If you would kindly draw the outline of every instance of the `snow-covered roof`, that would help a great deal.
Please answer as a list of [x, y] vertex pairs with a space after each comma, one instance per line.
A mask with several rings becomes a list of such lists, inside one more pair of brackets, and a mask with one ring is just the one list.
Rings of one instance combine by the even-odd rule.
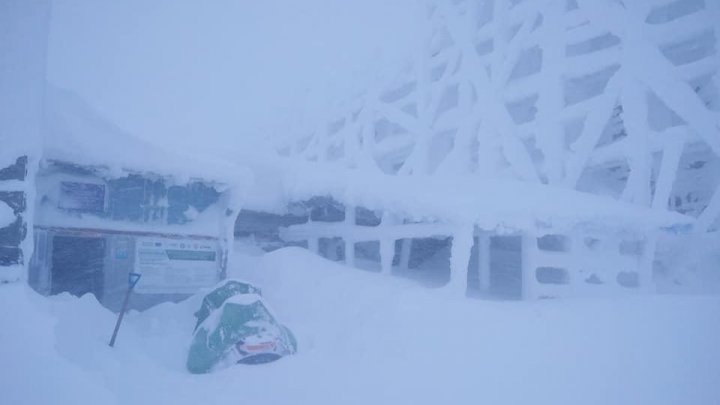
[[[587, 193], [528, 182], [482, 178], [476, 175], [458, 176], [410, 176], [388, 175], [375, 171], [346, 169], [337, 165], [305, 162], [266, 156], [260, 157], [249, 156], [242, 160], [254, 171], [255, 186], [245, 199], [245, 208], [280, 212], [287, 202], [307, 199], [320, 195], [328, 195], [348, 205], [357, 205], [372, 209], [392, 211], [412, 219], [446, 221], [459, 224], [474, 223], [485, 229], [533, 229], [539, 226], [561, 229], [584, 224], [611, 229], [643, 230], [673, 227], [692, 224], [693, 218], [662, 210], [654, 210]], [[48, 85], [43, 158], [105, 168], [113, 172], [150, 172], [183, 180], [197, 178], [229, 184], [249, 184], [252, 175], [248, 170], [224, 161], [174, 153], [129, 135], [104, 118], [79, 97], [70, 92]]]
[[45, 114], [43, 148], [43, 159], [48, 160], [55, 160], [80, 165], [101, 168], [115, 175], [126, 173], [151, 173], [165, 177], [170, 177], [179, 182], [186, 182], [194, 178], [228, 185], [247, 184], [251, 175], [247, 169], [220, 159], [180, 153], [152, 144], [127, 133], [104, 117], [77, 94], [48, 83], [45, 101]]
[[595, 195], [564, 188], [519, 181], [484, 179], [477, 176], [406, 176], [388, 175], [377, 172], [361, 172], [328, 165], [293, 161], [277, 171], [279, 185], [265, 180], [260, 190], [249, 193], [247, 207], [267, 205], [273, 190], [282, 190], [282, 201], [298, 201], [321, 195], [328, 195], [348, 205], [362, 206], [370, 209], [387, 210], [418, 220], [437, 220], [460, 224], [474, 223], [485, 229], [508, 229], [525, 230], [541, 228], [560, 230], [581, 226], [601, 229], [639, 231], [690, 226], [695, 221], [691, 217], [663, 210], [656, 210], [618, 201], [610, 197]]

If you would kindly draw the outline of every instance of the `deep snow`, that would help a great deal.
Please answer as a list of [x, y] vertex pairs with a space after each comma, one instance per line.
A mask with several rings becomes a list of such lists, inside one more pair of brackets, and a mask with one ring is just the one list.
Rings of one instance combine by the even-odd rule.
[[640, 296], [617, 299], [550, 300], [531, 302], [487, 301], [463, 298], [419, 286], [408, 280], [364, 272], [330, 262], [301, 249], [289, 248], [262, 256], [246, 250], [239, 253], [231, 276], [240, 277], [259, 285], [277, 317], [294, 331], [299, 341], [299, 354], [268, 365], [232, 367], [211, 375], [190, 375], [184, 368], [198, 297], [178, 304], [164, 304], [142, 313], [129, 312], [114, 349], [106, 346], [116, 318], [88, 295], [78, 299], [65, 294], [44, 299], [22, 284], [0, 285], [0, 356], [3, 360], [0, 402], [8, 404], [226, 404], [230, 403], [271, 404], [439, 404], [720, 404], [720, 296]]

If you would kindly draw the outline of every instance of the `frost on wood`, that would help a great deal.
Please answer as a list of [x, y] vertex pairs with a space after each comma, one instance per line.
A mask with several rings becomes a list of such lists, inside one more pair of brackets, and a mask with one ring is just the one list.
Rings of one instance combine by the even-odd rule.
[[34, 193], [34, 170], [38, 160], [45, 76], [45, 58], [50, 2], [42, 0], [29, 2], [20, 0], [10, 0], [0, 3], [0, 52], [3, 56], [0, 65], [0, 160], [0, 204], [4, 204], [0, 227], [0, 282], [10, 282], [23, 278], [26, 273], [25, 266], [32, 254], [32, 224], [32, 197]]
[[[414, 279], [430, 287], [446, 286], [451, 290], [462, 295], [533, 299], [551, 297], [586, 296], [645, 291], [652, 289], [651, 266], [655, 253], [654, 230], [662, 224], [639, 229], [626, 218], [621, 226], [597, 219], [601, 211], [590, 207], [596, 222], [584, 222], [583, 218], [592, 218], [579, 209], [570, 214], [580, 216], [580, 221], [564, 227], [558, 215], [555, 223], [516, 225], [503, 228], [501, 217], [490, 223], [482, 221], [475, 223], [470, 219], [412, 217], [395, 205], [391, 211], [374, 210], [359, 206], [347, 205], [331, 197], [314, 197], [308, 200], [292, 202], [287, 215], [244, 211], [235, 232], [239, 238], [250, 238], [255, 245], [269, 251], [285, 246], [304, 246], [326, 258], [372, 272]], [[570, 206], [583, 205], [581, 201], [572, 201]], [[642, 215], [644, 211], [639, 210], [631, 215]], [[530, 199], [542, 203], [529, 194]], [[377, 188], [388, 185], [377, 183]]]
[[[613, 0], [548, 1], [468, 0], [457, 2], [437, 2], [428, 7], [426, 33], [413, 66], [392, 83], [371, 90], [341, 108], [313, 131], [282, 150], [315, 161], [339, 162], [349, 167], [400, 175], [438, 175], [475, 174], [481, 177], [506, 177], [576, 189], [606, 195], [643, 206], [663, 209], [669, 206], [678, 211], [700, 217], [701, 228], [708, 229], [720, 213], [720, 194], [714, 193], [720, 177], [717, 162], [720, 149], [720, 82], [718, 78], [720, 25], [720, 5], [710, 0], [621, 2]], [[675, 181], [684, 176], [700, 179], [696, 181]], [[699, 193], [701, 201], [683, 201]]]
[[[675, 211], [698, 218], [697, 231], [716, 230], [720, 213], [720, 36], [720, 2], [693, 0], [652, 0], [625, 2], [614, 0], [464, 0], [429, 2], [425, 31], [411, 67], [400, 73], [394, 82], [375, 85], [362, 96], [342, 105], [314, 129], [279, 147], [283, 153], [312, 161], [335, 164], [363, 173], [380, 173], [390, 176], [428, 176], [454, 183], [457, 177], [475, 178], [478, 190], [460, 189], [458, 193], [481, 192], [489, 179], [509, 179], [580, 191], [660, 212]], [[594, 229], [565, 232], [574, 247], [569, 252], [548, 254], [536, 249], [534, 241], [556, 231], [528, 226], [518, 242], [525, 297], [555, 296], [553, 284], [616, 285], [627, 287], [648, 287], [657, 234], [626, 235], [619, 226], [616, 233], [593, 235]], [[488, 258], [468, 257], [467, 232], [456, 232], [457, 227], [440, 232], [462, 242], [451, 251], [452, 285], [461, 278], [467, 261], [482, 269], [491, 267]], [[595, 246], [612, 246], [603, 251], [617, 262], [612, 275], [581, 267], [578, 257], [595, 252], [582, 242], [587, 238]], [[476, 251], [491, 250], [486, 227], [476, 231]], [[617, 252], [627, 239], [638, 239], [643, 248], [629, 255]], [[489, 284], [487, 270], [476, 276], [481, 289]], [[558, 198], [556, 209], [562, 212], [562, 199]], [[437, 235], [438, 227], [423, 236]], [[389, 242], [383, 241], [384, 251], [389, 252]]]

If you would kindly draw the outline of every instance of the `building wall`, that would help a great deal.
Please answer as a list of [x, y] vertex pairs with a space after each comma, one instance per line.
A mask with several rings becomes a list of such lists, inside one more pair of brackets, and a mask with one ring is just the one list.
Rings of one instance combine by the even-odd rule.
[[99, 168], [64, 162], [44, 161], [36, 177], [37, 192], [35, 200], [34, 253], [30, 264], [28, 284], [44, 295], [67, 293], [79, 296], [92, 293], [103, 306], [115, 311], [120, 310], [127, 289], [129, 272], [143, 273], [129, 306], [134, 309], [144, 309], [161, 302], [182, 300], [204, 288], [213, 286], [225, 277], [227, 246], [222, 226], [229, 208], [227, 198], [211, 184], [196, 180], [181, 184], [154, 174], [109, 175]]
[[[29, 285], [43, 295], [69, 293], [77, 296], [92, 294], [103, 306], [114, 311], [120, 311], [128, 286], [128, 276], [132, 271], [144, 274], [136, 287], [128, 308], [142, 310], [162, 302], [183, 300], [201, 289], [213, 286], [225, 277], [222, 265], [222, 247], [218, 239], [163, 235], [149, 236], [137, 233], [75, 229], [37, 228], [35, 232], [36, 246], [29, 273]], [[147, 262], [141, 257], [143, 246], [149, 242], [165, 245], [155, 249], [173, 248], [188, 254], [207, 253], [210, 248], [214, 256], [203, 261], [195, 259], [166, 260]], [[171, 280], [162, 280], [169, 275]]]

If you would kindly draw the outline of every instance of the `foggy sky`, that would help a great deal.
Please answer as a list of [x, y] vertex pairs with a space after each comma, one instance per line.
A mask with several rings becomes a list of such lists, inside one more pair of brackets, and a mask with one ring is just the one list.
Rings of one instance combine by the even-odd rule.
[[409, 61], [418, 43], [419, 8], [415, 0], [366, 0], [361, 2], [337, 0], [190, 1], [186, 0], [129, 0], [118, 2], [90, 0], [68, 0], [53, 2], [49, 45], [48, 78], [50, 82], [78, 93], [103, 114], [128, 132], [156, 143], [181, 148], [197, 148], [229, 154], [238, 149], [255, 147], [257, 138], [324, 116], [328, 105], [362, 91], [374, 80], [382, 80], [398, 72]]

